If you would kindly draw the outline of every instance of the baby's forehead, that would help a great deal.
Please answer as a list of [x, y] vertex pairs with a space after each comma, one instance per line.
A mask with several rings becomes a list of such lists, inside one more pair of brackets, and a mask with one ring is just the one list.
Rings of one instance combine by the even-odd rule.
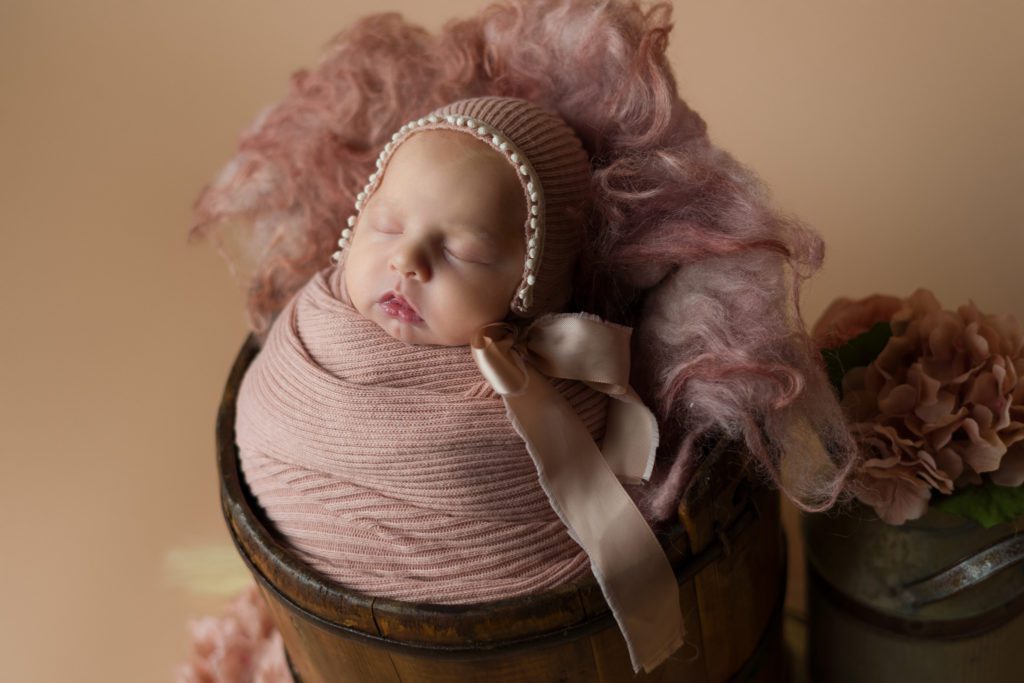
[[429, 130], [412, 135], [395, 150], [382, 174], [380, 184], [369, 201], [383, 212], [394, 214], [427, 212], [457, 223], [508, 228], [520, 236], [527, 217], [527, 194], [514, 167], [496, 150], [467, 134], [444, 130]]
[[[442, 129], [432, 129], [418, 132], [409, 136], [393, 153], [389, 162], [389, 168], [394, 167], [424, 166], [435, 171], [452, 168], [474, 172], [487, 171], [493, 174], [506, 176], [516, 180], [515, 184], [519, 185], [515, 167], [500, 153], [471, 135], [465, 133]], [[389, 175], [385, 171], [384, 180]]]

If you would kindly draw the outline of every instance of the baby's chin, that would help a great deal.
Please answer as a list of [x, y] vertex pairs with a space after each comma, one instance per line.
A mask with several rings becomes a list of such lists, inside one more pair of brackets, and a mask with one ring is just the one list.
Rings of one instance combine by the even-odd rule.
[[375, 318], [375, 322], [390, 336], [408, 345], [428, 345], [453, 347], [470, 345], [469, 339], [461, 340], [450, 335], [443, 336], [430, 329], [426, 323], [411, 324], [392, 318]]
[[377, 324], [383, 331], [393, 338], [408, 345], [429, 345], [453, 347], [458, 346], [468, 346], [470, 342], [470, 333], [465, 330], [460, 330], [443, 332], [433, 329], [427, 321], [409, 322], [389, 315], [380, 308], [379, 304], [372, 302], [360, 302], [354, 306], [361, 315]]
[[388, 316], [377, 308], [371, 318], [391, 337], [408, 345], [449, 345], [438, 339], [437, 335], [431, 330], [425, 321], [412, 323]]
[[419, 330], [414, 329], [410, 329], [410, 324], [395, 320], [388, 320], [378, 323], [385, 332], [397, 340], [409, 345], [419, 345], [433, 343], [422, 338], [426, 335], [421, 334]]

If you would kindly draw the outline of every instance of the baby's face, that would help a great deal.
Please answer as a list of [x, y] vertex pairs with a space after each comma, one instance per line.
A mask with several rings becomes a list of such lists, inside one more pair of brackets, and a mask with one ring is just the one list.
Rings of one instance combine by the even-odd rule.
[[417, 132], [394, 151], [379, 185], [360, 211], [345, 258], [344, 282], [351, 304], [365, 317], [377, 323], [393, 337], [410, 344], [467, 345], [478, 327], [504, 319], [523, 273], [526, 199], [514, 168], [496, 151], [467, 134], [441, 130]]

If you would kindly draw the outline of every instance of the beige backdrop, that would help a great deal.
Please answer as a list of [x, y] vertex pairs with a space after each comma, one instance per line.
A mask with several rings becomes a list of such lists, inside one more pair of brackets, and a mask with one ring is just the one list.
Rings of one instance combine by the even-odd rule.
[[[262, 106], [283, 94], [290, 71], [312, 63], [329, 35], [372, 7], [368, 2], [205, 2], [4, 0], [0, 5], [0, 321], [0, 448], [0, 567], [0, 679], [7, 681], [163, 681], [184, 654], [186, 619], [220, 609], [224, 598], [191, 595], [173, 580], [170, 548], [225, 542], [214, 471], [213, 423], [222, 383], [245, 332], [240, 296], [211, 246], [186, 248], [184, 237], [192, 198], [231, 153], [238, 133]], [[827, 265], [806, 291], [804, 315], [811, 322], [835, 295], [908, 294], [919, 285], [931, 286], [948, 308], [972, 298], [985, 310], [1024, 315], [1018, 262], [1024, 252], [1024, 93], [1022, 89], [1024, 3], [991, 1], [678, 1], [670, 50], [683, 95], [708, 120], [712, 139], [758, 171], [773, 189], [779, 206], [818, 227], [828, 241]], [[423, 3], [385, 0], [372, 8], [401, 10], [429, 27], [483, 5], [476, 0]]]

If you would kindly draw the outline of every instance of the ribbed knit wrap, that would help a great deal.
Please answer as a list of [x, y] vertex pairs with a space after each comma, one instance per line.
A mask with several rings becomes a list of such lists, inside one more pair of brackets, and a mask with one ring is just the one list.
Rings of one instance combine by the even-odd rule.
[[[410, 346], [394, 339], [340, 298], [341, 269], [332, 267], [317, 273], [279, 315], [263, 347], [244, 376], [237, 402], [236, 436], [244, 479], [272, 524], [299, 556], [321, 574], [360, 592], [402, 600], [446, 604], [481, 602], [536, 593], [591, 574], [587, 553], [570, 537], [539, 484], [536, 467], [509, 420], [502, 400], [484, 380], [467, 347]], [[555, 379], [551, 384], [568, 400], [598, 444], [604, 432], [607, 397], [579, 382]]]

